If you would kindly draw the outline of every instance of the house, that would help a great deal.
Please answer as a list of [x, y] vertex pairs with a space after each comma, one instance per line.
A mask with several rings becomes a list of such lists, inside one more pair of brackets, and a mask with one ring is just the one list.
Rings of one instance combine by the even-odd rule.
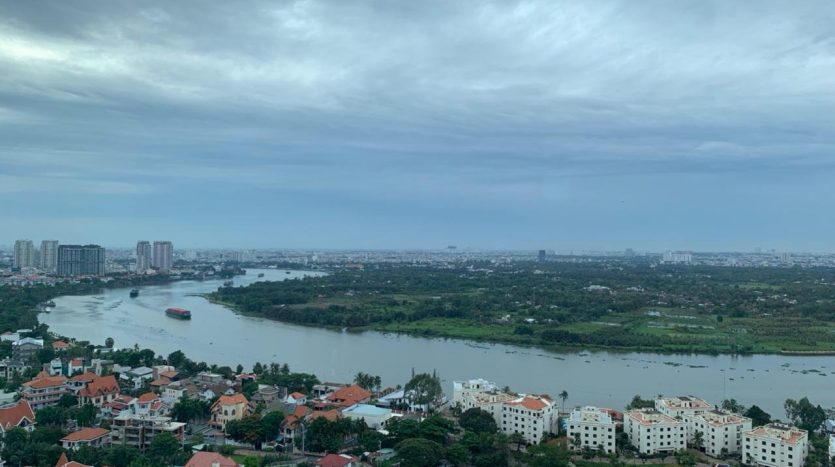
[[545, 435], [555, 431], [558, 413], [556, 406], [547, 396], [524, 395], [515, 399], [501, 404], [501, 417], [497, 421], [498, 428], [505, 434], [519, 433], [523, 435], [526, 441], [531, 444], [537, 444], [542, 441]]
[[172, 406], [178, 401], [184, 397], [198, 397], [200, 391], [188, 380], [179, 380], [171, 383], [162, 390], [161, 398], [167, 405]]
[[326, 383], [317, 384], [312, 387], [312, 394], [317, 398], [323, 399], [327, 395], [347, 386], [348, 384], [324, 382]]
[[131, 382], [134, 389], [140, 389], [145, 383], [153, 380], [153, 369], [143, 366], [131, 369], [125, 372], [121, 373], [120, 378]]
[[83, 446], [89, 446], [95, 448], [103, 447], [108, 445], [110, 441], [110, 431], [103, 428], [84, 428], [68, 435], [61, 439], [64, 449], [76, 450]]
[[195, 382], [204, 384], [209, 385], [213, 385], [218, 384], [224, 381], [223, 375], [204, 371], [199, 373], [195, 377]]
[[290, 440], [294, 439], [297, 435], [300, 424], [313, 411], [309, 408], [303, 405], [299, 405], [295, 407], [294, 411], [285, 418], [282, 423], [282, 432], [285, 439]]
[[73, 461], [69, 461], [65, 453], [62, 453], [57, 462], [55, 467], [92, 467], [85, 464], [82, 464], [78, 462]]
[[94, 373], [90, 372], [86, 372], [81, 374], [73, 376], [69, 379], [67, 384], [70, 391], [76, 395], [89, 384], [94, 381], [98, 376]]
[[0, 378], [7, 380], [23, 373], [31, 366], [19, 360], [15, 360], [10, 358], [4, 358], [0, 363]]
[[64, 365], [60, 358], [56, 358], [52, 360], [47, 364], [44, 364], [44, 370], [51, 376], [57, 376], [63, 374]]
[[356, 420], [364, 420], [368, 427], [375, 430], [385, 427], [388, 421], [392, 416], [391, 409], [377, 407], [372, 405], [362, 404], [356, 404], [343, 410], [342, 413], [344, 417]]
[[71, 346], [68, 342], [60, 340], [57, 340], [52, 342], [52, 347], [55, 352], [62, 352], [68, 350]]
[[688, 425], [688, 443], [693, 443], [697, 432], [702, 433], [702, 438], [701, 446], [706, 454], [714, 457], [718, 457], [730, 454], [737, 454], [742, 452], [742, 441], [743, 433], [752, 430], [752, 419], [725, 411], [719, 410], [712, 410], [690, 417], [685, 417]]
[[21, 428], [29, 432], [33, 431], [35, 426], [36, 421], [34, 413], [29, 403], [25, 399], [12, 404], [6, 405], [0, 408], [0, 434], [3, 434], [13, 428]]
[[79, 358], [68, 360], [66, 374], [69, 375], [73, 375], [84, 371], [85, 368], [84, 364], [83, 359]]
[[133, 413], [140, 415], [162, 416], [167, 414], [168, 408], [157, 394], [150, 392], [138, 396], [140, 397], [134, 399], [131, 403]]
[[502, 404], [514, 400], [515, 396], [499, 390], [496, 384], [482, 379], [473, 379], [465, 381], [453, 381], [453, 406], [462, 411], [474, 408], [480, 408], [492, 414], [499, 427], [501, 424], [501, 408]]
[[299, 392], [294, 392], [286, 396], [285, 403], [290, 404], [303, 405], [307, 403], [307, 396]]
[[624, 430], [631, 444], [636, 447], [641, 454], [650, 455], [662, 453], [672, 453], [686, 448], [686, 422], [664, 414], [654, 409], [630, 410], [624, 414]]
[[367, 402], [370, 401], [372, 393], [369, 391], [355, 384], [346, 387], [342, 387], [331, 393], [326, 396], [325, 400], [330, 403], [346, 407]]
[[182, 443], [186, 424], [172, 421], [170, 417], [145, 416], [133, 414], [128, 411], [123, 411], [113, 418], [111, 425], [110, 436], [112, 445], [125, 445], [133, 447], [143, 452], [147, 449], [158, 434], [165, 432], [169, 433]]
[[237, 393], [233, 395], [221, 395], [211, 408], [211, 416], [209, 424], [225, 431], [226, 423], [232, 420], [240, 420], [251, 413], [249, 402], [243, 394]]
[[214, 452], [196, 452], [186, 464], [185, 467], [239, 467], [236, 461], [230, 458]]
[[359, 467], [360, 463], [358, 458], [347, 454], [332, 454], [332, 453], [325, 456], [317, 462], [317, 466], [322, 467]]
[[86, 373], [94, 375], [94, 379], [86, 384], [87, 385], [78, 391], [78, 401], [80, 407], [88, 403], [100, 408], [112, 401], [119, 395], [120, 389], [118, 383], [113, 375], [103, 376], [98, 376], [91, 373]]
[[567, 437], [570, 449], [575, 450], [587, 449], [596, 450], [601, 449], [608, 454], [616, 453], [615, 432], [616, 425], [611, 416], [611, 410], [588, 406], [573, 410], [567, 423]]
[[128, 395], [119, 395], [110, 402], [103, 407], [101, 411], [105, 414], [109, 414], [112, 418], [118, 416], [121, 412], [126, 410], [130, 411], [131, 405], [135, 399]]
[[752, 465], [768, 467], [802, 467], [808, 454], [808, 431], [784, 424], [773, 423], [743, 432], [742, 462], [748, 465]]
[[285, 399], [287, 390], [278, 386], [259, 384], [258, 388], [252, 397], [252, 402], [255, 404], [263, 404], [268, 407], [272, 406], [272, 405]]
[[29, 402], [33, 410], [39, 410], [45, 407], [55, 405], [63, 394], [68, 393], [67, 380], [65, 376], [50, 376], [45, 372], [41, 371], [33, 380], [23, 383], [20, 390], [21, 398]]

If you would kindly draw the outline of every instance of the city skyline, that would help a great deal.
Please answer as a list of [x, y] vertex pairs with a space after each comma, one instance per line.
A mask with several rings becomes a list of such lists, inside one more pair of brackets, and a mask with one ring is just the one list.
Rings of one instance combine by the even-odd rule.
[[469, 5], [440, 2], [399, 3], [249, 2], [248, 8], [191, 2], [126, 4], [77, 1], [47, 8], [29, 1], [0, 4], [0, 192], [5, 200], [0, 245], [20, 238], [54, 238], [129, 246], [128, 238], [164, 237], [187, 248], [439, 248], [599, 250], [606, 249], [746, 251], [757, 247], [782, 251], [834, 251], [831, 179], [835, 176], [832, 81], [835, 53], [828, 44], [833, 20], [818, 13], [830, 4], [814, 1], [796, 5], [765, 1], [752, 16], [748, 5], [715, 1], [671, 5], [665, 2], [481, 2]]

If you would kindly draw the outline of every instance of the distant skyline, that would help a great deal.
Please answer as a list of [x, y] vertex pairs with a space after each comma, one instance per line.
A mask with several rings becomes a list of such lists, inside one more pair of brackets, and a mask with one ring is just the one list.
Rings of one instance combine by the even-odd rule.
[[0, 2], [0, 245], [12, 246], [17, 239], [57, 239], [65, 244], [89, 243], [130, 248], [138, 240], [171, 240], [176, 248], [442, 249], [447, 245], [478, 249], [751, 251], [752, 250], [835, 252], [835, 21], [830, 2], [612, 1], [586, 2], [535, 1], [413, 2], [402, 1], [152, 2]]

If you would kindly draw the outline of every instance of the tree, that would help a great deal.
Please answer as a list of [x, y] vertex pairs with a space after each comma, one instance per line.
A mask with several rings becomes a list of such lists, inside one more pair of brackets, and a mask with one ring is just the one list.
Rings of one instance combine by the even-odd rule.
[[655, 404], [653, 400], [649, 399], [642, 399], [640, 395], [635, 395], [631, 401], [626, 408], [628, 410], [646, 408], [653, 408]]
[[498, 429], [494, 418], [490, 413], [480, 408], [471, 408], [462, 413], [459, 419], [459, 424], [463, 429], [479, 433], [495, 433]]
[[226, 432], [229, 437], [236, 441], [254, 445], [256, 450], [260, 450], [264, 437], [264, 426], [259, 415], [251, 415], [238, 420], [233, 420], [226, 423]]
[[564, 390], [558, 394], [558, 396], [562, 401], [562, 411], [564, 414], [565, 410], [565, 402], [569, 396], [568, 391]]
[[752, 419], [752, 426], [756, 427], [765, 425], [771, 422], [771, 416], [756, 405], [753, 405], [745, 411], [744, 416]]
[[683, 467], [692, 467], [696, 465], [697, 461], [695, 455], [691, 452], [686, 450], [682, 450], [675, 453], [676, 462]]
[[262, 429], [265, 438], [271, 440], [276, 438], [280, 433], [281, 429], [281, 425], [285, 417], [283, 413], [279, 411], [265, 413], [261, 419]]
[[435, 375], [431, 375], [427, 373], [423, 373], [413, 376], [405, 386], [404, 391], [407, 397], [412, 405], [429, 405], [430, 411], [432, 408], [432, 404], [439, 400], [443, 393], [439, 378]]
[[242, 364], [238, 364], [235, 371], [236, 374], [239, 375], [244, 372], [244, 368]]
[[75, 395], [68, 393], [61, 395], [58, 401], [58, 406], [64, 408], [78, 407], [78, 399]]
[[703, 446], [704, 442], [704, 434], [701, 430], [696, 430], [694, 434], [693, 443], [694, 447], [699, 450], [701, 450]]
[[468, 461], [470, 457], [470, 454], [466, 447], [459, 443], [454, 443], [446, 449], [444, 456], [446, 459], [456, 466], [465, 465]]
[[180, 443], [171, 433], [165, 432], [161, 432], [154, 437], [149, 446], [147, 453], [149, 460], [153, 461], [155, 465], [170, 465], [176, 455], [180, 450]]
[[178, 350], [168, 355], [167, 360], [168, 364], [173, 366], [177, 368], [181, 368], [187, 359], [185, 355], [182, 351]]
[[528, 442], [527, 441], [522, 433], [514, 432], [509, 435], [508, 441], [516, 446], [516, 450], [518, 451], [522, 448], [520, 447]]
[[527, 464], [531, 467], [566, 467], [569, 465], [570, 453], [556, 445], [546, 444], [540, 444], [531, 447], [527, 450], [527, 454], [525, 459]]
[[807, 397], [804, 397], [797, 401], [790, 399], [786, 400], [784, 406], [788, 418], [797, 426], [810, 432], [818, 431], [827, 417], [826, 413], [820, 405], [815, 406], [809, 401]]
[[727, 399], [723, 400], [722, 405], [722, 409], [730, 411], [734, 413], [742, 413], [745, 411], [745, 407], [738, 403], [735, 399], [731, 398], [732, 399]]
[[108, 337], [105, 341], [105, 347], [110, 348], [112, 349], [114, 345], [114, 340], [112, 337]]
[[401, 466], [406, 467], [435, 467], [443, 457], [443, 448], [436, 442], [421, 438], [411, 438], [398, 443], [395, 448], [397, 452], [396, 458], [399, 460]]

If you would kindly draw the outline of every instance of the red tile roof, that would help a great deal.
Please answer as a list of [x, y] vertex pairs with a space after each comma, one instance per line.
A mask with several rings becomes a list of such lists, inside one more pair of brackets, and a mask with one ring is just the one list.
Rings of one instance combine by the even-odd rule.
[[299, 392], [294, 392], [289, 395], [292, 397], [292, 398], [298, 400], [306, 397], [305, 394], [303, 394]]
[[68, 461], [65, 453], [62, 453], [57, 462], [55, 467], [93, 467], [73, 461]]
[[235, 405], [241, 403], [246, 404], [250, 403], [244, 395], [240, 393], [237, 393], [232, 395], [224, 395], [220, 396], [215, 404], [218, 405]]
[[58, 340], [60, 341], [54, 341], [52, 344], [53, 349], [57, 351], [69, 349], [70, 345], [68, 342], [62, 341]]
[[113, 375], [97, 377], [92, 382], [88, 383], [86, 387], [79, 391], [79, 395], [83, 397], [95, 397], [97, 396], [118, 393], [120, 389], [118, 383]]
[[233, 459], [223, 456], [217, 453], [209, 452], [196, 452], [187, 463], [185, 467], [212, 467], [216, 463], [221, 467], [236, 467], [239, 465]]
[[148, 392], [141, 395], [140, 395], [138, 399], [137, 399], [139, 403], [147, 403], [159, 399], [159, 397], [156, 393]]
[[327, 396], [327, 401], [336, 402], [345, 405], [353, 405], [365, 401], [371, 397], [371, 392], [357, 385], [349, 385], [351, 386], [344, 387], [337, 390]]
[[179, 373], [177, 371], [171, 370], [167, 370], [159, 373], [159, 376], [162, 377], [170, 379], [176, 378]]
[[43, 376], [46, 372], [40, 372], [36, 378], [31, 381], [23, 383], [23, 386], [28, 387], [35, 389], [42, 389], [52, 387], [56, 387], [65, 385], [67, 380], [64, 376]]
[[328, 454], [318, 461], [317, 465], [321, 467], [344, 467], [352, 463], [358, 463], [359, 459], [353, 456], [345, 454]]
[[61, 441], [75, 442], [78, 441], [89, 441], [94, 440], [103, 436], [108, 435], [111, 431], [101, 428], [83, 428], [83, 429], [73, 432], [61, 439]]
[[0, 426], [6, 431], [11, 428], [19, 426], [23, 420], [28, 420], [26, 424], [31, 424], [35, 422], [35, 416], [28, 401], [22, 400], [13, 405], [1, 408], [0, 409]]
[[342, 414], [341, 410], [337, 409], [334, 409], [326, 411], [314, 411], [310, 416], [311, 420], [319, 418], [324, 418], [330, 421], [335, 421], [342, 418]]
[[88, 383], [94, 381], [98, 376], [94, 373], [88, 371], [75, 376], [71, 377], [69, 381], [74, 383], [75, 382], [83, 382]]

